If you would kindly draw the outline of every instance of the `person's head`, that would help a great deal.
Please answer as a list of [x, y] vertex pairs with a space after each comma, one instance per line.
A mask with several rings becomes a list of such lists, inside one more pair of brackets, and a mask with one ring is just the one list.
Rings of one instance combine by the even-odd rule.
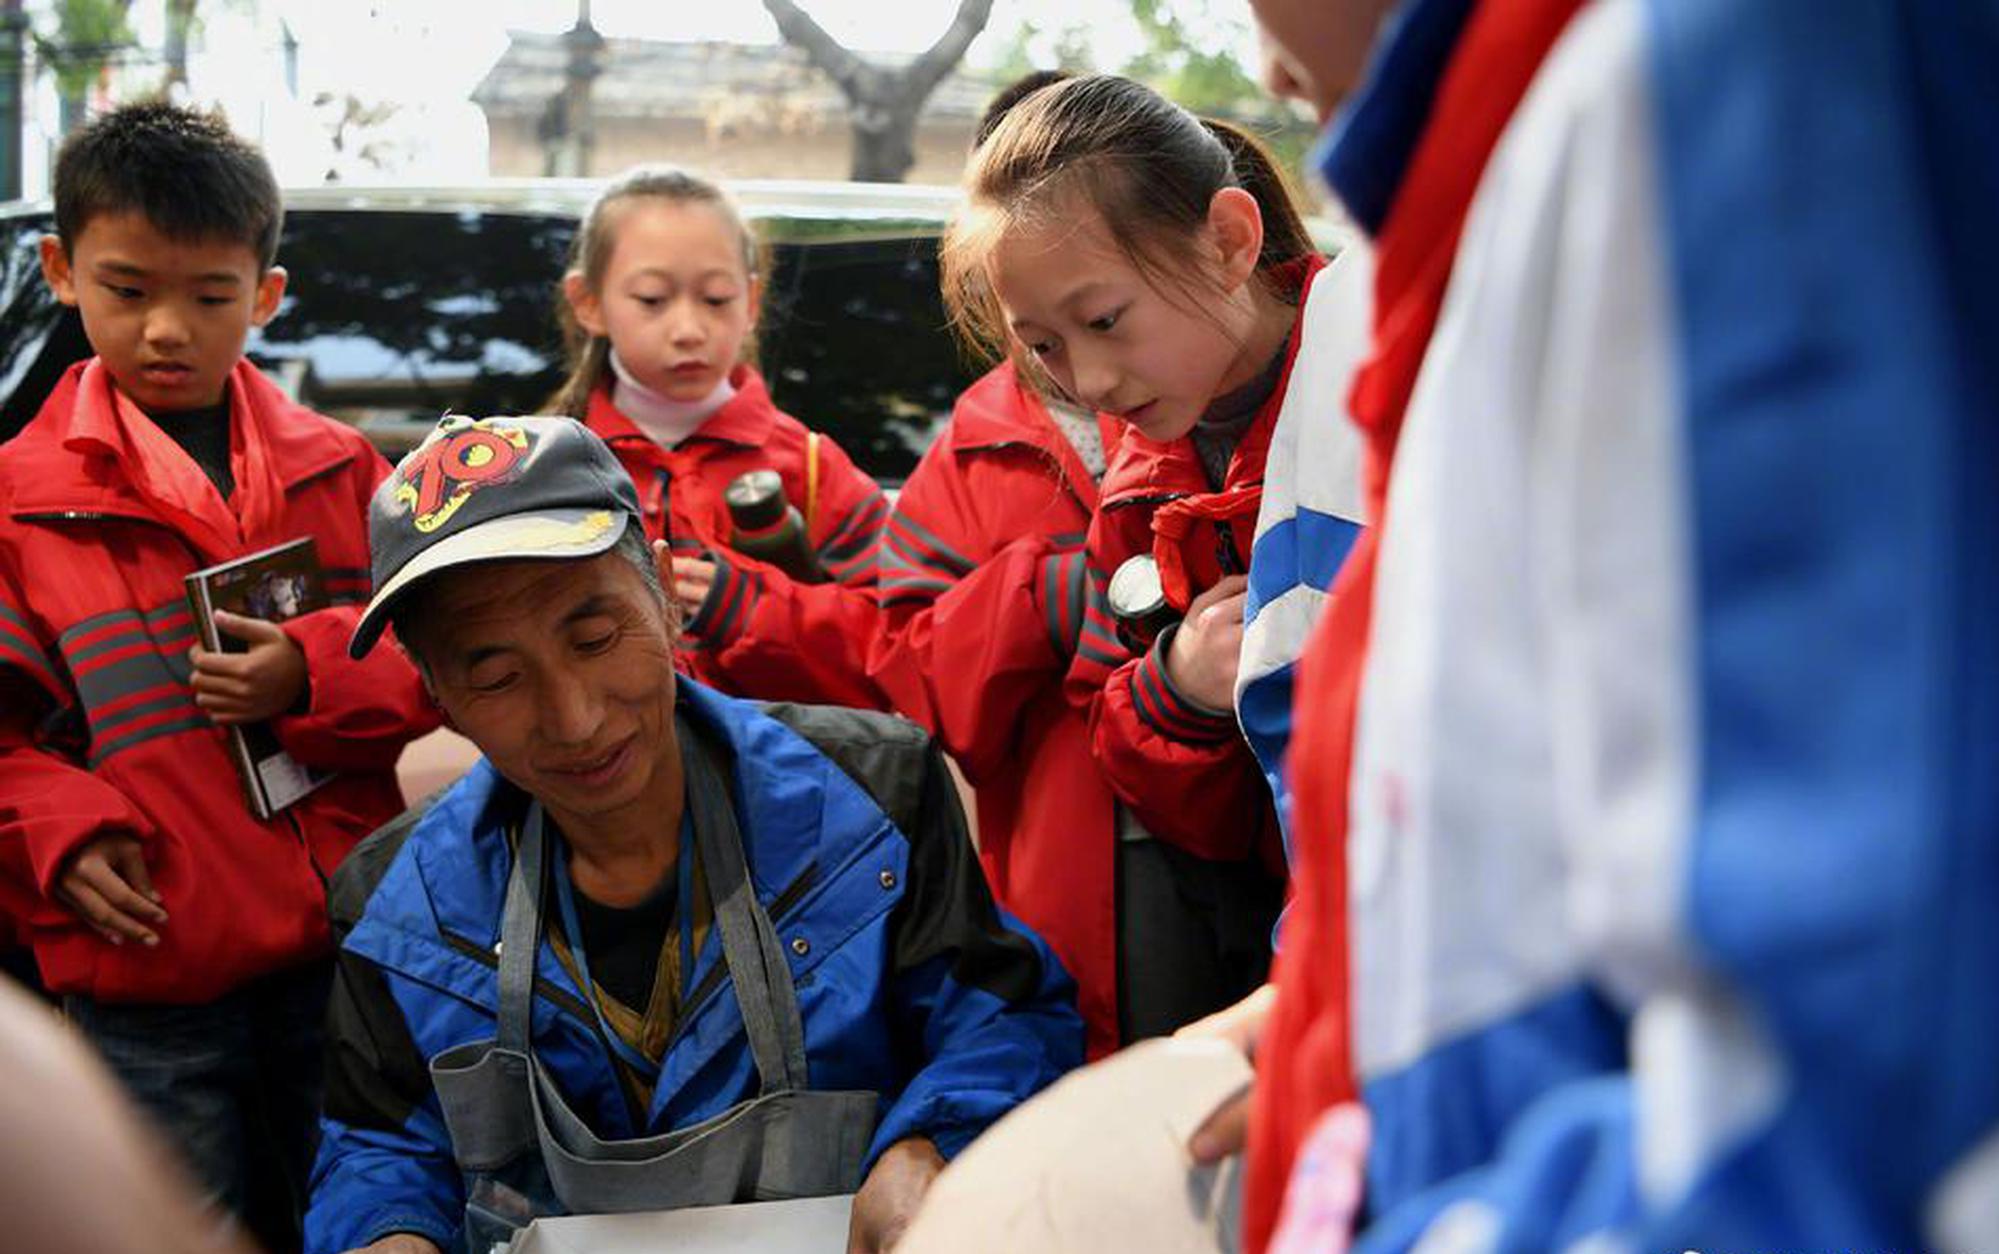
[[1330, 5], [1322, 0], [1249, 0], [1259, 27], [1264, 56], [1266, 86], [1276, 95], [1298, 99], [1312, 107], [1323, 123], [1356, 87], [1381, 21], [1396, 0], [1338, 0]]
[[269, 165], [256, 147], [234, 135], [219, 116], [153, 100], [116, 109], [70, 137], [59, 152], [54, 181], [56, 233], [41, 240], [42, 271], [59, 301], [78, 307], [88, 340], [120, 390], [149, 413], [181, 410], [218, 404], [250, 330], [276, 314], [286, 275], [273, 264], [282, 223], [282, 202]]
[[673, 749], [672, 713], [676, 688], [672, 657], [678, 622], [644, 539], [635, 489], [609, 449], [581, 424], [567, 417], [448, 419], [376, 490], [369, 525], [375, 594], [358, 625], [349, 651], [362, 657], [391, 625], [450, 724], [469, 738], [501, 774], [542, 802], [561, 824], [611, 820], [658, 803], [659, 765]]
[[1265, 365], [1272, 328], [1287, 329], [1295, 318], [1295, 283], [1284, 276], [1314, 248], [1288, 186], [1265, 150], [1251, 137], [1227, 124], [1199, 119], [1142, 85], [1114, 76], [1087, 76], [1044, 87], [1014, 105], [973, 155], [965, 176], [966, 203], [946, 233], [941, 255], [945, 301], [961, 334], [979, 350], [1025, 357], [1061, 391], [1080, 403], [1121, 417], [1154, 439], [1173, 440], [1191, 429], [1213, 398], [1251, 379]]
[[989, 101], [976, 126], [972, 146], [975, 151], [988, 138], [1014, 106], [1041, 89], [1074, 77], [1072, 72], [1060, 69], [1039, 69], [1022, 75], [1000, 89]]
[[50, 1254], [251, 1254], [248, 1243], [206, 1209], [177, 1156], [162, 1140], [160, 1128], [134, 1108], [132, 1097], [97, 1052], [43, 1000], [0, 976], [0, 1067], [8, 1081], [0, 1087], [0, 1209], [7, 1217], [7, 1248]]
[[613, 348], [627, 371], [643, 385], [674, 400], [697, 401], [707, 397], [749, 351], [760, 310], [763, 286], [758, 245], [729, 196], [715, 184], [675, 167], [644, 166], [625, 173], [602, 190], [581, 225], [562, 285], [562, 312], [572, 371], [552, 405], [559, 412], [583, 416], [591, 392], [608, 381]]

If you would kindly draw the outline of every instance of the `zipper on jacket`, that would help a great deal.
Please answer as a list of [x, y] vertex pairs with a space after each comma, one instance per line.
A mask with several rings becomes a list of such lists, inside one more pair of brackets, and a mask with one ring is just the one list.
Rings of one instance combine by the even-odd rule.
[[216, 564], [198, 550], [184, 533], [159, 518], [140, 514], [74, 510], [17, 514], [12, 517], [18, 522], [111, 522], [135, 523], [159, 528], [175, 538], [195, 563], [190, 572]]
[[1136, 493], [1101, 502], [1100, 509], [1107, 510], [1152, 505], [1164, 505], [1194, 495], [1189, 492], [1173, 491], [1161, 493]]
[[169, 526], [159, 519], [137, 514], [115, 513], [75, 510], [18, 514], [14, 516], [18, 521], [31, 522], [39, 521], [44, 522], [56, 521], [65, 522], [90, 521], [127, 521], [145, 523], [162, 527]]
[[330, 893], [330, 883], [328, 875], [318, 862], [310, 842], [292, 810], [288, 807], [282, 812], [293, 832], [297, 838], [311, 868], [319, 883], [323, 899]]
[[[716, 992], [726, 972], [727, 962], [718, 960], [711, 967], [700, 983], [690, 990], [682, 1005], [677, 1022], [668, 1042], [669, 1052], [697, 1013]], [[808, 864], [793, 881], [777, 894], [766, 911], [775, 926], [790, 915], [817, 881], [819, 870], [817, 862]]]
[[[594, 1016], [588, 1007], [570, 993], [537, 974], [534, 980], [534, 989], [537, 995], [555, 1004], [580, 1022], [587, 1024], [594, 1021]], [[488, 968], [497, 970], [499, 957], [487, 947], [440, 927], [439, 934], [448, 947]]]

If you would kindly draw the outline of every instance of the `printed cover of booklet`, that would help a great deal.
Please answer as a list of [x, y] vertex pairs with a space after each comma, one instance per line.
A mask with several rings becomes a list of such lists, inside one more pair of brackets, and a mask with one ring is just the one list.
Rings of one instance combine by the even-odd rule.
[[[205, 650], [242, 653], [248, 646], [219, 632], [212, 618], [217, 609], [277, 623], [329, 605], [314, 538], [305, 537], [189, 574], [185, 578], [187, 595]], [[281, 747], [271, 729], [261, 722], [224, 727], [229, 749], [243, 784], [250, 809], [261, 821], [270, 819], [332, 778], [332, 773], [315, 771], [301, 765]]]

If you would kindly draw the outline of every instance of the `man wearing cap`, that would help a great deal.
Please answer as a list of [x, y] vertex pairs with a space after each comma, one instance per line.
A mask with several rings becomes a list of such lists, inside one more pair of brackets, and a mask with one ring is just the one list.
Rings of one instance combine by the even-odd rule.
[[937, 1169], [989, 1123], [1081, 1060], [1081, 1031], [1069, 979], [1037, 937], [993, 906], [941, 758], [914, 726], [888, 716], [822, 707], [760, 706], [716, 695], [672, 670], [676, 619], [640, 530], [636, 492], [609, 451], [577, 422], [554, 418], [448, 419], [375, 494], [369, 523], [376, 594], [355, 632], [353, 653], [365, 654], [392, 623], [449, 722], [481, 748], [485, 759], [434, 804], [370, 837], [340, 870], [329, 896], [341, 947], [329, 1024], [327, 1107], [307, 1226], [308, 1251], [490, 1249], [537, 1214], [647, 1210], [855, 1192], [850, 1246], [885, 1249], [908, 1220]]

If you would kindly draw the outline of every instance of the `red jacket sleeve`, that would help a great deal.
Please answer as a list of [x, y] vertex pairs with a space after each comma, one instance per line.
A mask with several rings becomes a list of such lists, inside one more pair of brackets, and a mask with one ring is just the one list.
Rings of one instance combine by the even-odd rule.
[[363, 607], [349, 605], [328, 608], [288, 620], [280, 626], [304, 654], [308, 665], [308, 709], [272, 720], [272, 730], [282, 747], [303, 765], [331, 770], [392, 771], [405, 745], [439, 726], [440, 719], [414, 668], [387, 633], [363, 660], [350, 659], [347, 646]]
[[901, 492], [884, 534], [880, 562], [880, 600], [883, 622], [869, 666], [897, 710], [930, 728], [976, 787], [1015, 750], [1022, 710], [1063, 679], [1080, 630], [1085, 565], [1080, 550], [1061, 550], [1048, 535], [991, 536], [982, 525], [956, 453], [941, 440], [931, 448]]
[[40, 909], [57, 910], [46, 898], [56, 874], [79, 845], [98, 835], [119, 830], [146, 839], [153, 835], [152, 825], [121, 792], [69, 758], [41, 747], [35, 733], [37, 707], [62, 709], [76, 703], [60, 676], [51, 648], [40, 639], [11, 579], [0, 573], [0, 899], [8, 913], [33, 920]]
[[1114, 793], [1150, 834], [1200, 857], [1232, 861], [1280, 847], [1270, 792], [1231, 711], [1210, 711], [1185, 698], [1168, 679], [1164, 660], [1169, 634], [1145, 654], [1136, 655], [1118, 638], [1106, 595], [1111, 561], [1122, 556], [1115, 525], [1100, 513], [1092, 528], [1086, 599], [1081, 636], [1067, 680], [1069, 696], [1089, 715], [1093, 751]]
[[[440, 719], [414, 668], [388, 634], [358, 662], [348, 656], [348, 644], [363, 607], [358, 605], [338, 605], [288, 620], [280, 627], [303, 653], [308, 667], [308, 709], [272, 720], [272, 730], [282, 747], [303, 765], [327, 770], [392, 771], [405, 744], [439, 726]], [[345, 482], [353, 497], [351, 525], [365, 531], [369, 499], [390, 470], [387, 462], [370, 447], [364, 447], [352, 461]]]
[[886, 708], [888, 702], [868, 675], [867, 656], [877, 627], [876, 554], [889, 507], [882, 491], [830, 441], [820, 442], [822, 496], [810, 537], [831, 581], [819, 584], [798, 583], [774, 567], [734, 553], [716, 551], [716, 587], [687, 629], [695, 646], [690, 652], [694, 674], [727, 690], [765, 699], [828, 703], [865, 708]]
[[10, 913], [24, 891], [30, 889], [46, 903], [57, 874], [73, 852], [92, 837], [112, 832], [126, 832], [145, 840], [154, 835], [152, 825], [120, 791], [77, 764], [35, 746], [31, 731], [15, 717], [0, 716], [0, 877], [5, 877]]

